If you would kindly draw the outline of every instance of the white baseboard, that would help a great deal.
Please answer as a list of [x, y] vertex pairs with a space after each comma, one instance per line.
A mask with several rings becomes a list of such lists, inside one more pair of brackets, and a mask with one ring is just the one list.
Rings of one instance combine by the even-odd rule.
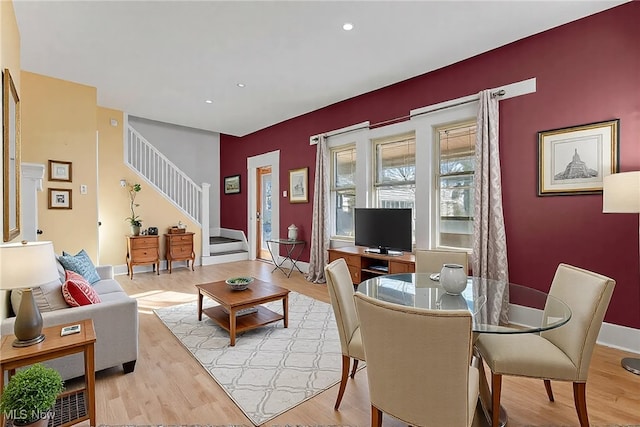
[[[149, 264], [149, 265], [134, 265], [134, 278], [136, 273], [153, 272], [153, 266]], [[127, 275], [128, 273], [127, 264], [122, 264], [120, 265], [114, 265], [114, 275]], [[186, 267], [186, 261], [174, 261], [172, 265], [172, 269], [183, 267]], [[159, 265], [159, 270], [161, 271], [168, 270], [168, 265], [166, 260], [160, 260]], [[195, 266], [201, 265], [200, 264], [198, 257], [196, 257]]]
[[[598, 344], [640, 354], [640, 330], [624, 326], [603, 322], [597, 341]], [[510, 304], [509, 321], [515, 324], [531, 326], [541, 324], [542, 312], [541, 310]]]
[[203, 266], [221, 264], [231, 262], [241, 261], [248, 260], [248, 252], [236, 252], [238, 253], [224, 254], [220, 254], [209, 256], [205, 256], [201, 257], [201, 263]]
[[[296, 266], [305, 274], [307, 274], [309, 270], [309, 263], [300, 261], [296, 261]], [[288, 269], [292, 267], [292, 262], [288, 260], [283, 263], [283, 262], [286, 258], [282, 256], [278, 256], [278, 263], [282, 263], [284, 264], [280, 267]], [[297, 271], [296, 267], [293, 271]]]

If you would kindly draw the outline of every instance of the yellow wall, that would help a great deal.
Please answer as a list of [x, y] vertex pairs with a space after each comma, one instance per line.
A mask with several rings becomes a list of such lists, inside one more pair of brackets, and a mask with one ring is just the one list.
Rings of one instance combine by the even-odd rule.
[[0, 3], [0, 58], [2, 70], [9, 68], [11, 74], [18, 93], [21, 94], [20, 63], [20, 36], [15, 15], [12, 1], [2, 0]]
[[[72, 162], [72, 183], [48, 181], [48, 166], [45, 175], [44, 192], [38, 194], [38, 227], [43, 230], [42, 240], [52, 240], [57, 254], [64, 250], [73, 254], [84, 248], [96, 264], [124, 265], [126, 261], [126, 236], [131, 231], [125, 219], [129, 214], [128, 192], [120, 186], [120, 179], [141, 183], [142, 189], [135, 201], [141, 205], [135, 211], [143, 219], [143, 228], [157, 226], [161, 234], [179, 221], [186, 223], [189, 231], [198, 231], [197, 225], [187, 220], [171, 203], [166, 200], [132, 170], [125, 165], [123, 160], [123, 115], [121, 111], [98, 107], [96, 88], [23, 71], [22, 79], [23, 83], [23, 161], [45, 164], [51, 159]], [[69, 210], [58, 210], [48, 209], [47, 188], [72, 189], [73, 208]], [[88, 194], [80, 195], [80, 184], [88, 185]], [[164, 259], [164, 239], [161, 239], [160, 259]], [[195, 245], [199, 248], [201, 238], [197, 235]], [[111, 126], [111, 119], [118, 121], [116, 126]], [[96, 129], [99, 133], [96, 143]]]
[[[4, 72], [5, 68], [9, 69], [15, 85], [19, 97], [21, 97], [20, 55], [20, 37], [12, 1], [2, 0], [0, 2], [0, 69]], [[8, 292], [4, 291], [0, 291], [0, 318], [6, 318], [8, 311]], [[0, 189], [3, 189], [3, 162], [0, 162]], [[3, 208], [3, 203], [0, 203], [0, 216], [4, 222]], [[2, 115], [2, 108], [0, 102], [0, 118]], [[20, 240], [22, 235], [20, 235], [13, 240]]]
[[[99, 198], [100, 242], [99, 264], [121, 265], [125, 263], [126, 253], [126, 237], [130, 232], [130, 228], [125, 218], [129, 216], [129, 203], [128, 192], [120, 186], [120, 180], [124, 179], [132, 183], [140, 183], [142, 187], [136, 198], [136, 203], [140, 204], [135, 213], [142, 218], [144, 229], [150, 226], [158, 227], [160, 236], [160, 258], [165, 260], [164, 241], [163, 235], [169, 227], [181, 221], [187, 225], [187, 230], [196, 232], [194, 242], [197, 258], [201, 255], [200, 247], [201, 238], [198, 226], [187, 218], [173, 205], [153, 189], [151, 185], [124, 164], [123, 154], [124, 150], [123, 113], [117, 110], [98, 107], [97, 111], [99, 138]], [[116, 127], [111, 124], [112, 118], [117, 121]]]
[[[40, 236], [40, 240], [52, 240], [57, 253], [64, 251], [74, 254], [84, 248], [92, 259], [96, 260], [98, 251], [97, 215], [97, 173], [96, 112], [97, 92], [95, 88], [41, 75], [22, 71], [22, 162], [45, 164], [44, 192], [38, 192], [38, 226], [44, 233]], [[72, 162], [72, 182], [48, 181], [49, 170], [48, 160]], [[48, 209], [48, 192], [51, 188], [71, 190], [72, 209]], [[80, 185], [87, 185], [87, 194], [80, 194]]]
[[[126, 253], [125, 237], [130, 230], [124, 219], [128, 214], [129, 203], [126, 191], [118, 184], [121, 178], [141, 183], [143, 188], [136, 201], [141, 205], [137, 210], [144, 221], [142, 227], [157, 226], [161, 235], [171, 226], [181, 221], [187, 225], [188, 230], [196, 232], [194, 242], [197, 257], [201, 256], [201, 238], [198, 227], [123, 163], [123, 112], [97, 107], [97, 88], [23, 71], [20, 64], [20, 37], [12, 1], [0, 0], [0, 69], [9, 68], [20, 99], [21, 117], [21, 162], [45, 164], [44, 192], [38, 193], [38, 226], [45, 232], [39, 239], [53, 241], [56, 252], [66, 251], [72, 253], [85, 249], [96, 264], [124, 265]], [[48, 210], [48, 188], [70, 189], [72, 193], [72, 210]], [[48, 180], [48, 160], [72, 161], [72, 182], [61, 182]], [[8, 293], [0, 290], [0, 320], [8, 315]], [[80, 184], [87, 185], [87, 195], [80, 194]], [[161, 236], [161, 259], [165, 259], [164, 252], [164, 240]], [[118, 122], [117, 126], [110, 126], [112, 117]], [[0, 189], [4, 175], [0, 172]], [[0, 218], [4, 208], [0, 202]], [[102, 227], [98, 228], [98, 221], [102, 222]], [[97, 130], [99, 134], [99, 145], [97, 141]]]

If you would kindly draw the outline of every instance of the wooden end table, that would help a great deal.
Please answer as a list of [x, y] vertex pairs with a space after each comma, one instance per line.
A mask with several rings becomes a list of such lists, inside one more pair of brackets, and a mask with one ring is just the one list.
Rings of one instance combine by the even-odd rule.
[[[0, 395], [4, 388], [4, 372], [8, 370], [8, 378], [14, 375], [17, 368], [81, 352], [84, 354], [85, 377], [85, 387], [61, 394], [58, 400], [67, 398], [72, 394], [86, 393], [86, 401], [87, 411], [77, 418], [59, 425], [64, 427], [72, 425], [88, 419], [91, 426], [96, 426], [95, 377], [94, 352], [94, 345], [96, 337], [92, 319], [86, 319], [81, 321], [44, 328], [42, 332], [46, 337], [43, 342], [27, 347], [18, 348], [11, 346], [16, 337], [12, 335], [3, 336], [0, 345]], [[75, 334], [64, 336], [60, 335], [62, 327], [80, 323], [81, 331]], [[0, 426], [5, 426], [4, 417], [0, 413]]]
[[[288, 328], [288, 298], [289, 290], [269, 283], [254, 279], [247, 289], [241, 291], [233, 290], [223, 281], [195, 285], [198, 289], [198, 320], [202, 321], [202, 314], [205, 314], [230, 334], [230, 345], [235, 347], [236, 334], [247, 330], [254, 329], [279, 320], [284, 320], [284, 327]], [[265, 303], [282, 299], [283, 305], [283, 315], [276, 313], [260, 305]], [[203, 299], [205, 295], [221, 305], [203, 309]], [[236, 312], [252, 307], [257, 307], [257, 312], [238, 316]]]

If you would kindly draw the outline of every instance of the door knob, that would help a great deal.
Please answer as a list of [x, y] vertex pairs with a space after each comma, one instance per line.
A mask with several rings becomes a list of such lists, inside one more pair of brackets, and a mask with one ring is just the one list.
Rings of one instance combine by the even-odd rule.
[[39, 229], [37, 229], [36, 232], [36, 234], [41, 235], [43, 234], [43, 230]]

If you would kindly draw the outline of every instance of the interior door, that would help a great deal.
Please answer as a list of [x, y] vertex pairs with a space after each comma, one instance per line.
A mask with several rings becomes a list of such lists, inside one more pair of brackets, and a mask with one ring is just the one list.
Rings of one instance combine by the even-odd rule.
[[267, 247], [267, 241], [271, 239], [272, 225], [272, 179], [271, 166], [264, 166], [256, 169], [257, 177], [256, 175], [257, 189], [256, 194], [257, 198], [256, 203], [257, 210], [256, 215], [256, 259], [272, 260]]
[[269, 167], [271, 171], [270, 187], [270, 191], [272, 195], [270, 199], [271, 221], [271, 236], [274, 238], [280, 235], [279, 212], [280, 200], [280, 185], [279, 181], [280, 169], [280, 151], [276, 150], [247, 158], [248, 183], [247, 202], [247, 237], [249, 241], [249, 256], [251, 260], [257, 259], [258, 248], [262, 246], [257, 244], [257, 230], [259, 222], [256, 217], [259, 207], [258, 201], [263, 199], [258, 197], [258, 189], [261, 185], [259, 182], [257, 169], [265, 167]]

